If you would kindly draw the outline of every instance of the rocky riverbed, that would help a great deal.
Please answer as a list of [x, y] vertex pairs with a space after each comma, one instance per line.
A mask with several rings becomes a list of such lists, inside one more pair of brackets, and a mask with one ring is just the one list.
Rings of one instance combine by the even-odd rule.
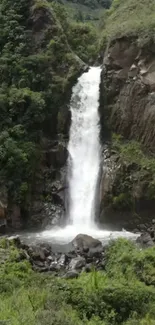
[[[28, 260], [32, 266], [32, 269], [37, 272], [41, 272], [52, 273], [56, 276], [67, 278], [77, 278], [81, 272], [89, 272], [94, 269], [99, 270], [104, 270], [106, 262], [106, 250], [110, 243], [104, 244], [99, 240], [85, 234], [79, 234], [69, 243], [65, 245], [61, 246], [56, 245], [51, 243], [43, 242], [39, 242], [34, 244], [28, 244], [22, 239], [18, 236], [7, 238], [8, 244], [11, 240], [19, 250], [19, 254], [18, 261], [24, 260]], [[145, 232], [138, 236], [137, 235], [136, 244], [143, 248], [151, 247], [155, 245], [155, 223], [153, 219], [152, 227]]]

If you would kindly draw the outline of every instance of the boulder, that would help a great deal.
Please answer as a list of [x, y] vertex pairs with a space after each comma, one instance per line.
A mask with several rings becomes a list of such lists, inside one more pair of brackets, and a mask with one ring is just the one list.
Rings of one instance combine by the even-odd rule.
[[94, 249], [95, 252], [95, 249], [100, 249], [102, 248], [102, 244], [99, 240], [92, 237], [88, 235], [84, 234], [80, 234], [76, 236], [72, 242], [73, 245], [77, 250], [82, 251], [89, 249], [89, 251]]
[[79, 274], [77, 271], [73, 270], [69, 271], [64, 275], [64, 278], [69, 279], [78, 278]]
[[69, 266], [70, 269], [74, 270], [81, 269], [85, 266], [86, 262], [85, 258], [80, 256], [79, 257], [73, 258], [70, 263]]
[[138, 237], [136, 242], [141, 245], [141, 246], [145, 248], [154, 246], [154, 243], [149, 233], [144, 233], [139, 236], [141, 237]]
[[93, 266], [90, 262], [89, 264], [85, 264], [87, 265], [85, 266], [84, 271], [88, 273], [91, 272]]
[[58, 265], [57, 261], [54, 261], [50, 264], [49, 269], [51, 271], [59, 271], [60, 270], [60, 266]]
[[13, 236], [10, 236], [8, 239], [9, 242], [13, 243], [13, 246], [14, 244], [17, 248], [21, 248], [22, 246], [22, 244], [19, 236], [17, 235]]
[[58, 261], [58, 265], [61, 267], [65, 267], [67, 259], [67, 256], [64, 254], [62, 254]]
[[32, 260], [37, 261], [45, 261], [46, 259], [46, 254], [45, 254], [43, 249], [40, 247], [32, 247], [34, 248], [30, 248], [28, 252], [30, 256], [32, 259]]

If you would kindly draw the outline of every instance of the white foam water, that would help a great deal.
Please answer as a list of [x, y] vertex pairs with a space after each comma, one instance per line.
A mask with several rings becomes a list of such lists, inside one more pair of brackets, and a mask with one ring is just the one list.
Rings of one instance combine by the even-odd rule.
[[100, 77], [101, 69], [98, 67], [92, 67], [89, 71], [83, 74], [79, 79], [77, 84], [73, 89], [71, 103], [71, 111], [72, 121], [70, 131], [70, 136], [68, 148], [71, 158], [69, 169], [70, 167], [69, 190], [69, 221], [74, 227], [83, 228], [81, 227], [89, 228], [94, 227], [95, 201], [95, 195], [100, 163], [100, 147], [99, 134], [100, 130], [99, 123], [99, 115], [98, 110]]
[[72, 119], [71, 124], [68, 148], [70, 155], [69, 162], [68, 160], [69, 170], [68, 174], [69, 176], [69, 200], [68, 225], [64, 229], [56, 228], [44, 231], [35, 235], [38, 239], [54, 241], [63, 244], [71, 241], [79, 233], [87, 234], [104, 241], [121, 237], [133, 239], [137, 238], [137, 235], [126, 231], [115, 232], [99, 230], [95, 224], [95, 197], [100, 165], [100, 146], [99, 135], [100, 131], [98, 107], [99, 105], [99, 95], [100, 77], [101, 71], [100, 67], [92, 67], [79, 78], [77, 83], [73, 88], [70, 107]]

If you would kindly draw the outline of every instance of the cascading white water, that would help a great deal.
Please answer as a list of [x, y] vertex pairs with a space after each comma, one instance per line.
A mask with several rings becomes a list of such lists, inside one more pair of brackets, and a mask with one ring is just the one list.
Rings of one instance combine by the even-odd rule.
[[78, 233], [84, 233], [95, 237], [105, 242], [112, 238], [122, 237], [131, 238], [136, 238], [137, 236], [131, 233], [125, 231], [117, 232], [112, 232], [104, 230], [99, 230], [95, 224], [95, 199], [100, 163], [100, 147], [99, 136], [100, 130], [98, 109], [100, 76], [101, 70], [99, 67], [92, 67], [79, 78], [77, 83], [73, 88], [71, 102], [70, 106], [72, 118], [68, 149], [70, 154], [68, 163], [69, 198], [68, 225], [64, 228], [53, 228], [31, 236], [37, 238], [39, 240], [48, 240], [62, 244], [71, 241]]
[[100, 154], [99, 131], [100, 133], [98, 108], [99, 102], [99, 89], [101, 68], [97, 67], [92, 67], [89, 71], [85, 73], [79, 78], [78, 82], [73, 89], [71, 101], [71, 111], [72, 121], [70, 131], [70, 138], [68, 148], [70, 154], [69, 175], [70, 173], [69, 184], [69, 204], [70, 202], [69, 211], [69, 217], [70, 223], [74, 226], [82, 229], [82, 227], [89, 228], [94, 225], [95, 209], [95, 195], [98, 176], [100, 163]]

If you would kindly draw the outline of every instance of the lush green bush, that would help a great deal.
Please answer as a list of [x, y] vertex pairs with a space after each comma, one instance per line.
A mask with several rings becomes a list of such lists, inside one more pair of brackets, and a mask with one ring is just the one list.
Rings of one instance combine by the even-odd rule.
[[81, 22], [79, 19], [79, 22], [74, 22], [69, 19], [68, 13], [66, 7], [61, 5], [57, 3], [55, 3], [52, 5], [59, 19], [67, 37], [67, 39], [73, 51], [85, 62], [90, 62], [88, 61], [94, 62], [98, 55], [98, 34], [96, 26], [94, 24]]
[[149, 324], [154, 325], [155, 311], [155, 247], [144, 250], [141, 250], [132, 243], [124, 239], [120, 239], [111, 243], [106, 253], [106, 264], [104, 272], [98, 272], [94, 269], [90, 274], [82, 274], [78, 279], [70, 280], [55, 278], [51, 275], [41, 274], [37, 274], [31, 270], [30, 264], [26, 261], [21, 259], [22, 251], [18, 251], [12, 243], [8, 244], [8, 241], [4, 240], [0, 241], [0, 250], [1, 260], [5, 257], [5, 261], [0, 266], [0, 320], [10, 320], [12, 325], [25, 324], [40, 325], [45, 323], [51, 325], [71, 325], [75, 324], [80, 325], [147, 325]]

